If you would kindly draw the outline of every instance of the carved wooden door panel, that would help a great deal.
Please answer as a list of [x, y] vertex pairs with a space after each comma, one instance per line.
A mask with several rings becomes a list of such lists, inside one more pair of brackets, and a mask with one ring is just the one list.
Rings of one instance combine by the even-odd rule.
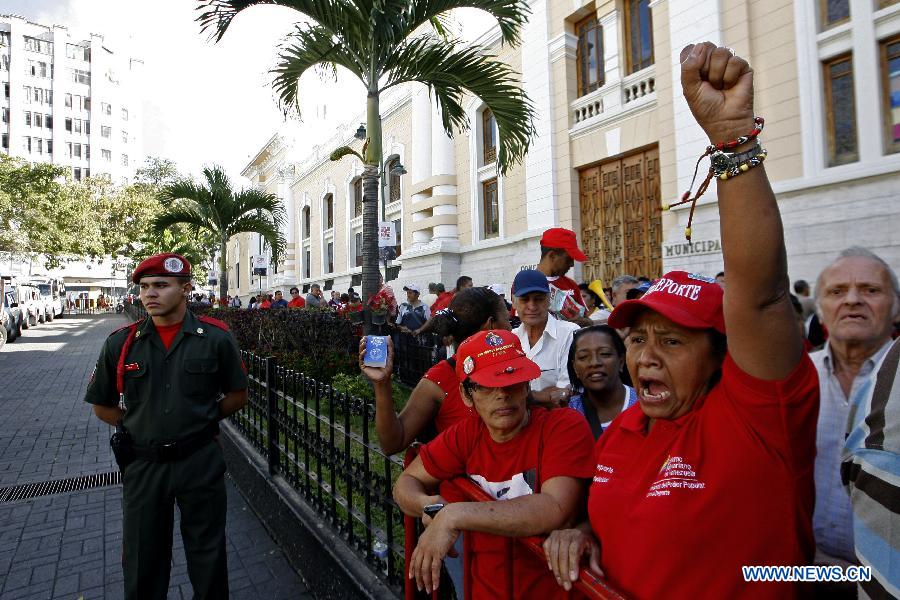
[[589, 281], [601, 275], [596, 269], [596, 265], [600, 262], [599, 257], [603, 256], [603, 249], [601, 224], [600, 183], [600, 167], [593, 167], [581, 171], [579, 185], [582, 248], [588, 257], [588, 261], [584, 265], [584, 277]]
[[661, 230], [659, 164], [658, 150], [653, 148], [580, 171], [580, 206], [583, 242], [588, 259], [584, 266], [584, 278], [589, 281], [600, 277], [606, 286], [616, 277], [623, 274], [644, 275], [654, 278], [661, 275]]

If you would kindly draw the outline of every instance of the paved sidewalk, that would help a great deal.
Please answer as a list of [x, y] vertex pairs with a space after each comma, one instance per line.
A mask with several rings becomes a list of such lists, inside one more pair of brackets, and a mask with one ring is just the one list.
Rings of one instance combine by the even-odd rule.
[[[120, 315], [67, 317], [31, 329], [0, 353], [0, 488], [23, 484], [116, 471], [108, 445], [110, 428], [96, 419], [81, 398], [100, 349], [109, 332], [127, 322]], [[109, 599], [122, 597], [121, 540], [121, 485], [117, 485], [11, 502], [0, 503], [0, 599], [11, 600], [22, 598]], [[232, 483], [226, 478], [229, 504], [227, 534], [231, 598], [310, 598], [304, 585]], [[169, 599], [192, 598], [179, 530], [177, 523]]]

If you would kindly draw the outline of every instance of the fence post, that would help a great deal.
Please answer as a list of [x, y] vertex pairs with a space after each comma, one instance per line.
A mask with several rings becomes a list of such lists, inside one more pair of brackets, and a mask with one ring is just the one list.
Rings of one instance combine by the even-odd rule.
[[276, 375], [276, 362], [274, 357], [265, 357], [266, 381], [266, 392], [267, 406], [266, 413], [267, 423], [266, 427], [267, 439], [267, 453], [269, 474], [274, 475], [278, 469], [280, 455], [278, 445], [277, 404]]

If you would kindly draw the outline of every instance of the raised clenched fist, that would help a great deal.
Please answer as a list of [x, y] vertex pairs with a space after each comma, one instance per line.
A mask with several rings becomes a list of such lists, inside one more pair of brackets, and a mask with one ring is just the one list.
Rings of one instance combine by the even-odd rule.
[[747, 61], [735, 55], [729, 48], [719, 47], [710, 42], [686, 46], [681, 53], [681, 78], [683, 94], [694, 117], [709, 137], [711, 143], [727, 142], [745, 134], [753, 128], [753, 73]]

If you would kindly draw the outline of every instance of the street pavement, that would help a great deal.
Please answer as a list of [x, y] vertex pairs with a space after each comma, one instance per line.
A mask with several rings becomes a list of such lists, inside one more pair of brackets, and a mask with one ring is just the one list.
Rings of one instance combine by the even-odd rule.
[[[127, 322], [121, 315], [68, 316], [27, 330], [22, 337], [0, 350], [0, 597], [4, 600], [62, 598], [72, 600], [114, 599], [123, 597], [121, 558], [121, 484], [5, 502], [1, 488], [117, 471], [107, 442], [112, 429], [94, 417], [89, 406], [83, 402], [84, 391], [102, 345], [109, 333]], [[311, 598], [301, 580], [227, 475], [228, 498], [227, 541], [230, 589], [233, 599], [277, 598]], [[171, 600], [192, 598], [176, 510], [175, 539], [169, 595]]]

